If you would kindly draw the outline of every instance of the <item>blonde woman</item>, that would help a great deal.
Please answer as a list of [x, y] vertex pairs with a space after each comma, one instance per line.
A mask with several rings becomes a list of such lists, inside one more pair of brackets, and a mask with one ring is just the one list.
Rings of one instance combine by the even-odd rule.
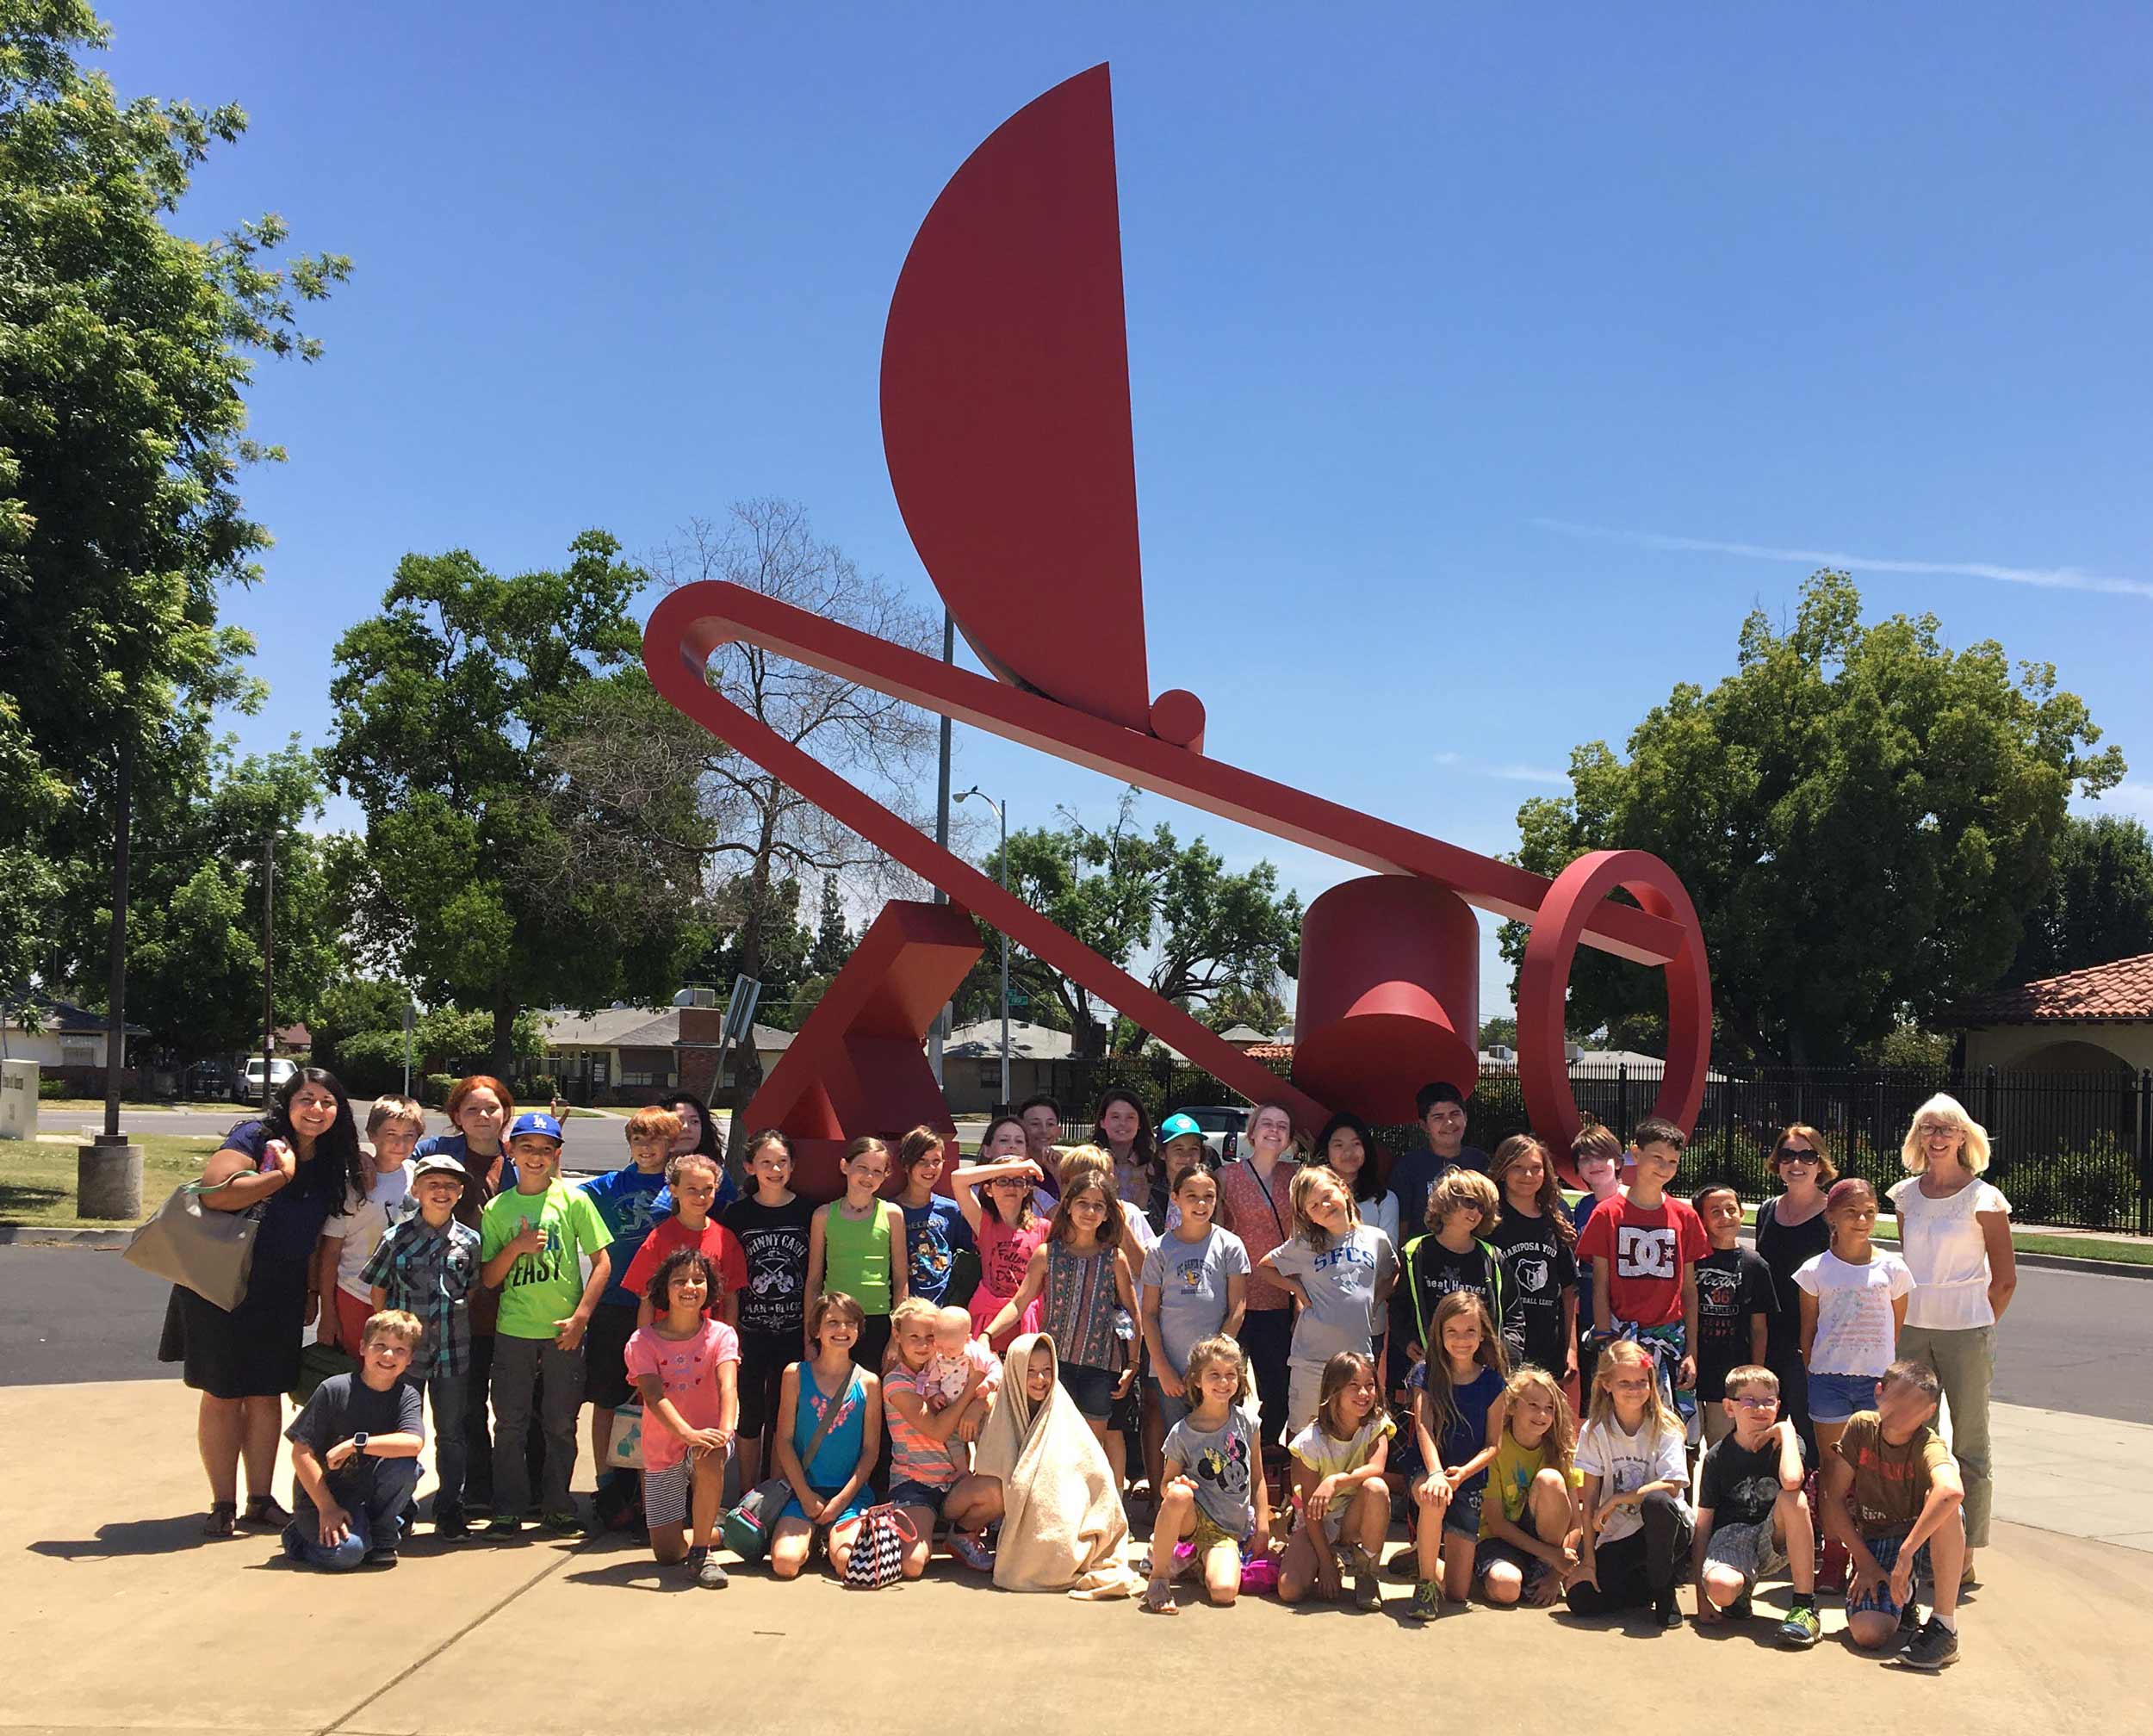
[[2010, 1202], [1982, 1176], [1991, 1158], [1988, 1134], [1953, 1097], [1939, 1093], [1917, 1110], [1902, 1145], [1902, 1163], [1909, 1176], [1888, 1190], [1900, 1226], [1902, 1256], [1917, 1280], [1897, 1342], [1898, 1357], [1922, 1361], [1936, 1371], [1949, 1408], [1950, 1446], [1964, 1479], [1967, 1553], [1964, 1578], [1972, 1581], [1974, 1551], [1987, 1545], [1992, 1494], [1989, 1411], [1996, 1327], [2016, 1286], [2015, 1257], [2009, 1231]]

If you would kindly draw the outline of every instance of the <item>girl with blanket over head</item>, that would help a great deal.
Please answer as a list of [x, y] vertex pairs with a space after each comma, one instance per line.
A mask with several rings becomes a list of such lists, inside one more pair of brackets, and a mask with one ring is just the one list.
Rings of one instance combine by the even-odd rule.
[[1058, 1591], [1086, 1600], [1133, 1596], [1141, 1584], [1120, 1561], [1128, 1527], [1104, 1450], [1059, 1381], [1055, 1342], [1045, 1333], [1019, 1336], [1006, 1355], [1001, 1386], [977, 1444], [973, 1472], [952, 1490], [943, 1510], [952, 1523], [977, 1528], [999, 1516], [1002, 1524], [993, 1571], [996, 1585], [1017, 1591]]

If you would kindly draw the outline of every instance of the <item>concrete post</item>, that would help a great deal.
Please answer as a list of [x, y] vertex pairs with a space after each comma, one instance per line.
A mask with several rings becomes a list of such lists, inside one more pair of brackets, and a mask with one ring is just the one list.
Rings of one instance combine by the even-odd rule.
[[37, 1138], [39, 1102], [39, 1063], [32, 1061], [10, 1059], [0, 1062], [0, 1138], [34, 1140]]
[[143, 1151], [140, 1146], [128, 1143], [125, 1136], [99, 1135], [92, 1144], [78, 1146], [78, 1212], [81, 1218], [138, 1223], [143, 1214]]

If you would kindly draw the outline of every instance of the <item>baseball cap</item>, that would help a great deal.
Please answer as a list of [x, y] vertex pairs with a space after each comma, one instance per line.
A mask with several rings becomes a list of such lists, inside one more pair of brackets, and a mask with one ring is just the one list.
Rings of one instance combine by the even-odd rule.
[[1202, 1130], [1192, 1117], [1185, 1113], [1177, 1113], [1167, 1117], [1160, 1125], [1159, 1132], [1163, 1142], [1189, 1135], [1201, 1137]]
[[413, 1167], [412, 1179], [414, 1183], [431, 1175], [452, 1175], [461, 1182], [468, 1182], [468, 1174], [464, 1166], [454, 1157], [436, 1153], [418, 1160]]
[[527, 1134], [540, 1134], [559, 1143], [564, 1139], [559, 1122], [550, 1113], [532, 1111], [521, 1113], [512, 1125], [508, 1136], [511, 1139]]

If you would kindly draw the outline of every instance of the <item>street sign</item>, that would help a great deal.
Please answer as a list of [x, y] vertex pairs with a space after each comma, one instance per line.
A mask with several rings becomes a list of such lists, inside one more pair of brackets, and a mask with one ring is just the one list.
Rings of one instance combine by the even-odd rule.
[[752, 1037], [754, 1017], [762, 986], [759, 980], [740, 975], [736, 978], [729, 1000], [723, 1027], [723, 1036], [728, 1041], [737, 1044], [748, 1042]]

